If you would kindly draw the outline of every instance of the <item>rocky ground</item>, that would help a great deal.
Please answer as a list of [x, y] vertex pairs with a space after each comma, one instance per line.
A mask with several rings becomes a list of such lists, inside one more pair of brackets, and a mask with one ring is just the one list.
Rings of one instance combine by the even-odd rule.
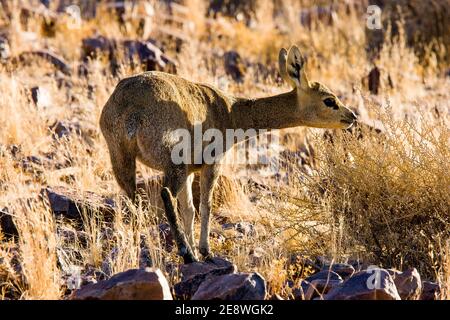
[[[396, 29], [392, 38], [383, 32], [384, 48], [371, 48], [371, 37], [365, 26], [363, 2], [318, 6], [305, 0], [302, 5], [277, 1], [262, 7], [252, 0], [234, 7], [227, 1], [141, 1], [138, 6], [112, 5], [110, 0], [96, 6], [80, 6], [80, 21], [62, 1], [26, 1], [16, 6], [0, 1], [0, 299], [176, 299], [275, 300], [354, 299], [425, 300], [448, 299], [450, 219], [448, 130], [450, 91], [448, 56], [439, 24], [433, 32], [440, 46], [430, 45], [422, 35], [417, 43], [410, 39], [416, 25], [414, 15], [407, 15], [406, 34]], [[259, 147], [272, 152], [258, 155], [258, 165], [225, 165], [215, 192], [211, 239], [215, 259], [183, 265], [178, 257], [160, 200], [161, 175], [143, 166], [138, 166], [138, 186], [141, 198], [136, 206], [123, 196], [112, 175], [107, 148], [97, 124], [102, 107], [120, 78], [146, 70], [160, 70], [214, 85], [233, 94], [250, 97], [266, 96], [288, 90], [277, 71], [278, 48], [296, 43], [306, 52], [310, 77], [328, 84], [359, 117], [359, 125], [346, 131], [297, 128], [269, 133], [272, 138]], [[194, 184], [194, 204], [198, 207], [198, 180]], [[438, 9], [446, 1], [433, 1]], [[423, 35], [422, 24], [416, 34]], [[407, 10], [416, 8], [413, 2]]]

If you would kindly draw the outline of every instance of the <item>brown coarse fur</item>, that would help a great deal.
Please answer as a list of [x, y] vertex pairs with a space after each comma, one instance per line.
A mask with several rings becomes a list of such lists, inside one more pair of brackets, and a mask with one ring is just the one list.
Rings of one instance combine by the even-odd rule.
[[[101, 130], [106, 140], [110, 154], [114, 174], [120, 186], [133, 200], [136, 192], [136, 159], [154, 169], [162, 171], [164, 175], [161, 194], [164, 204], [167, 217], [181, 256], [188, 263], [196, 260], [193, 233], [193, 223], [195, 212], [192, 198], [192, 184], [195, 172], [200, 172], [200, 199], [201, 229], [199, 251], [206, 258], [211, 256], [208, 239], [213, 192], [219, 173], [219, 164], [196, 163], [192, 161], [176, 165], [172, 159], [172, 150], [179, 141], [173, 134], [178, 129], [186, 129], [194, 137], [194, 127], [200, 122], [203, 134], [208, 129], [219, 129], [225, 137], [225, 129], [277, 129], [301, 126], [325, 128], [346, 128], [352, 125], [356, 118], [352, 111], [346, 108], [330, 90], [320, 83], [310, 83], [305, 72], [305, 59], [294, 45], [288, 52], [283, 48], [279, 54], [280, 75], [293, 87], [292, 91], [275, 96], [257, 99], [236, 98], [208, 85], [194, 83], [177, 76], [160, 72], [147, 72], [124, 79], [119, 83], [103, 109], [100, 121]], [[184, 232], [178, 221], [178, 205], [184, 224]], [[191, 161], [195, 155], [190, 154]]]

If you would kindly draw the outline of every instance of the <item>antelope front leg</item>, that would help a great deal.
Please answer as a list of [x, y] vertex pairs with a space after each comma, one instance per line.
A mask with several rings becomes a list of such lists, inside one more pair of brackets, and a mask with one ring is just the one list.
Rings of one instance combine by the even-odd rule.
[[212, 207], [213, 199], [213, 192], [216, 181], [218, 177], [218, 167], [217, 163], [212, 165], [208, 165], [203, 168], [201, 172], [200, 187], [200, 204], [201, 224], [201, 228], [199, 248], [200, 253], [206, 258], [212, 258], [212, 255], [210, 251], [209, 241], [210, 225], [210, 216]]

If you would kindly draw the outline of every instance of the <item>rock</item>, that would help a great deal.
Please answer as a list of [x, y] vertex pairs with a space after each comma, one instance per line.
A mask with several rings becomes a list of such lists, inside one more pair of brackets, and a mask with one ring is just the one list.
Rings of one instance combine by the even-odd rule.
[[310, 276], [305, 279], [305, 281], [310, 283], [311, 282], [314, 280], [321, 279], [335, 280], [342, 281], [342, 279], [340, 275], [333, 271], [325, 270], [323, 270]]
[[115, 41], [109, 39], [103, 36], [98, 36], [96, 37], [91, 37], [82, 39], [82, 43], [81, 47], [82, 51], [82, 57], [85, 61], [88, 57], [93, 58], [98, 58], [99, 53], [104, 54], [108, 54], [111, 59], [113, 55], [114, 47], [116, 46]]
[[298, 285], [294, 287], [293, 283], [290, 283], [289, 286], [290, 287], [292, 288], [292, 295], [294, 299], [300, 301], [305, 300], [305, 289], [307, 289], [308, 285], [309, 284], [303, 284], [303, 281], [300, 281], [302, 282]]
[[226, 52], [225, 52], [223, 57], [224, 63], [224, 68], [227, 75], [231, 76], [232, 79], [238, 83], [242, 83], [244, 79], [246, 69], [242, 59], [238, 52], [234, 51], [228, 51]]
[[171, 73], [176, 73], [176, 69], [177, 69], [175, 61], [170, 58], [158, 47], [151, 41], [125, 40], [119, 42], [102, 36], [94, 37], [82, 39], [82, 44], [83, 60], [87, 61], [88, 57], [95, 58], [100, 54], [104, 54], [107, 55], [111, 63], [111, 68], [117, 67], [116, 54], [115, 52], [121, 47], [124, 51], [125, 57], [130, 63], [136, 61], [143, 65], [146, 71], [151, 71], [155, 70], [168, 72]]
[[380, 78], [381, 74], [379, 68], [375, 66], [369, 73], [368, 76], [368, 88], [371, 93], [375, 95], [378, 95], [380, 87]]
[[216, 277], [209, 277], [201, 284], [191, 300], [263, 300], [266, 295], [266, 283], [263, 277], [257, 273], [236, 273], [232, 274], [228, 274]]
[[63, 216], [70, 219], [81, 220], [83, 209], [88, 213], [93, 211], [97, 211], [103, 214], [105, 219], [109, 220], [112, 218], [115, 206], [114, 200], [102, 197], [91, 192], [85, 192], [84, 194], [80, 194], [75, 191], [62, 187], [48, 187], [41, 190], [41, 195], [46, 196], [49, 201], [50, 207], [55, 215]]
[[78, 290], [74, 291], [71, 298], [75, 300], [172, 300], [169, 285], [161, 270], [153, 268], [147, 268], [145, 269], [132, 269], [115, 275], [108, 280], [101, 281], [97, 283], [87, 285]]
[[54, 66], [58, 70], [67, 75], [71, 75], [71, 70], [69, 66], [62, 57], [60, 57], [54, 53], [49, 51], [43, 50], [36, 51], [29, 51], [23, 52], [13, 59], [16, 63], [19, 62], [24, 62], [26, 63], [33, 60], [37, 58], [45, 60]]
[[223, 230], [228, 230], [233, 229], [240, 233], [244, 235], [251, 236], [253, 236], [255, 233], [255, 229], [254, 225], [248, 222], [240, 222], [236, 223], [226, 223], [222, 225]]
[[78, 135], [81, 135], [81, 127], [79, 123], [75, 122], [59, 121], [54, 122], [49, 128], [53, 133], [54, 131], [54, 137], [57, 138], [61, 138], [68, 135], [73, 132]]
[[388, 270], [392, 277], [397, 288], [399, 294], [402, 300], [416, 300], [420, 297], [422, 286], [421, 278], [416, 268], [410, 268], [403, 272], [396, 270]]
[[181, 282], [175, 284], [174, 289], [176, 297], [180, 299], [190, 299], [195, 294], [199, 287], [206, 279], [234, 273], [237, 272], [237, 267], [227, 260], [216, 257], [206, 262], [196, 262], [180, 266], [180, 270], [182, 277]]
[[1, 209], [0, 212], [0, 229], [3, 235], [5, 235], [7, 239], [13, 237], [17, 237], [18, 235], [18, 231], [15, 225], [11, 215], [9, 212], [8, 208], [4, 207], [6, 208]]
[[346, 279], [350, 277], [355, 273], [355, 269], [352, 265], [348, 264], [340, 263], [334, 263], [336, 264], [329, 265], [325, 265], [322, 267], [322, 271], [328, 271], [326, 270], [332, 271], [336, 273], [344, 279]]
[[337, 280], [319, 279], [315, 279], [309, 283], [308, 287], [304, 296], [304, 300], [313, 300], [314, 298], [322, 296], [328, 292], [332, 289], [335, 288], [343, 282], [342, 280]]
[[423, 281], [422, 284], [422, 291], [420, 295], [420, 300], [438, 300], [440, 295], [441, 287], [439, 283], [437, 283], [429, 281]]
[[[330, 289], [343, 282], [343, 279], [335, 272], [327, 270], [323, 270], [310, 276], [303, 280], [300, 285], [300, 288], [294, 291], [294, 297], [299, 300], [309, 300], [315, 297], [319, 294], [323, 294], [329, 291]], [[317, 287], [317, 290], [313, 289]]]
[[401, 300], [394, 282], [392, 278], [385, 269], [376, 268], [362, 271], [359, 272], [338, 286], [333, 289], [327, 294], [324, 297], [325, 300]]
[[122, 44], [129, 60], [132, 61], [134, 57], [137, 57], [139, 62], [144, 65], [146, 71], [153, 71], [151, 70], [163, 71], [176, 74], [176, 63], [170, 58], [162, 52], [163, 51], [150, 41], [145, 42], [136, 40], [125, 40]]

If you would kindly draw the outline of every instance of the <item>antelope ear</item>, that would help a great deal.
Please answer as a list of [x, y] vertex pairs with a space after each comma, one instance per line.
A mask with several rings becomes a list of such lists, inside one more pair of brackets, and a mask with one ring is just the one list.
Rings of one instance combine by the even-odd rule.
[[287, 65], [286, 65], [288, 53], [286, 49], [285, 48], [281, 48], [280, 52], [278, 57], [279, 71], [280, 74], [282, 79], [294, 88], [296, 87], [296, 83], [290, 78], [287, 72]]
[[287, 64], [286, 66], [288, 75], [292, 81], [294, 81], [297, 87], [299, 87], [305, 90], [305, 89], [309, 88], [309, 82], [305, 70], [306, 60], [301, 53], [297, 46], [294, 45], [290, 48], [287, 59]]

